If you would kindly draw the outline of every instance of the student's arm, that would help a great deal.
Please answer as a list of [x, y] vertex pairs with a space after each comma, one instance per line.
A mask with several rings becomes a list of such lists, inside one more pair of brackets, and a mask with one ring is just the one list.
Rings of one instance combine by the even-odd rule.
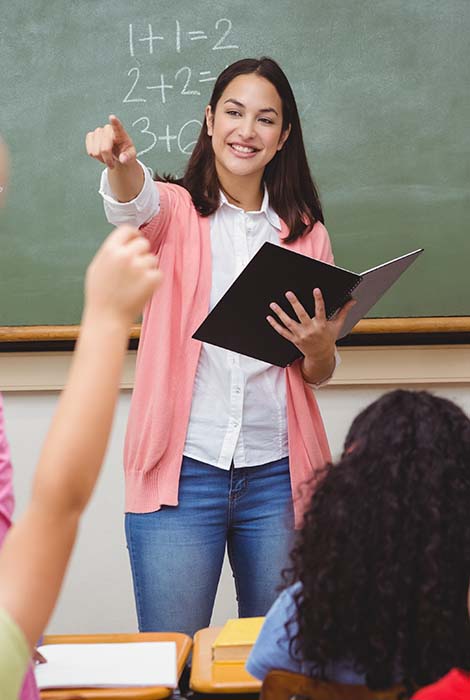
[[90, 497], [104, 456], [118, 392], [122, 365], [127, 345], [129, 327], [156, 286], [159, 276], [154, 256], [148, 253], [149, 243], [134, 229], [123, 227], [111, 234], [95, 257], [87, 273], [85, 307], [80, 335], [66, 386], [62, 394], [42, 451], [34, 480], [32, 498], [24, 515], [10, 531], [0, 552], [0, 604], [22, 629], [29, 644], [33, 646], [43, 630], [55, 604], [74, 541], [80, 516]]
[[138, 162], [136, 156], [136, 148], [119, 119], [115, 115], [110, 115], [108, 124], [98, 128], [86, 135], [86, 146], [87, 154], [108, 166], [108, 172], [109, 184], [117, 200], [122, 203], [128, 202], [136, 198], [141, 191], [144, 184], [144, 174], [141, 166]]

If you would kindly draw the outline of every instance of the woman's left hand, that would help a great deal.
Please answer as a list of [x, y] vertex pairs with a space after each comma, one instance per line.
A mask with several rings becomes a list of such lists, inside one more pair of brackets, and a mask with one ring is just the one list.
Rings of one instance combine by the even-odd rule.
[[346, 317], [355, 302], [351, 300], [344, 305], [331, 320], [327, 320], [323, 298], [320, 289], [314, 289], [315, 315], [312, 319], [292, 291], [288, 291], [285, 296], [290, 303], [299, 321], [291, 318], [277, 303], [271, 303], [270, 307], [282, 323], [280, 323], [271, 316], [267, 316], [268, 322], [280, 335], [294, 344], [305, 356], [303, 368], [304, 377], [310, 382], [315, 383], [327, 378], [334, 368], [334, 356], [335, 344]]

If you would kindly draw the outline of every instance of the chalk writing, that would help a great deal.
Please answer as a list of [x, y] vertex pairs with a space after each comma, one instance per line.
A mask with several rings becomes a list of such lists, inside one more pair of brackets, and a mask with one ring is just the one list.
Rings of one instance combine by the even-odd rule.
[[181, 91], [181, 95], [201, 95], [200, 91], [192, 89], [188, 89], [191, 79], [192, 71], [190, 67], [186, 66], [180, 68], [175, 75], [176, 81], [180, 75], [184, 76], [186, 73], [186, 78], [183, 89]]
[[133, 73], [135, 73], [135, 79], [129, 91], [123, 100], [123, 103], [138, 102], [146, 102], [146, 98], [141, 98], [131, 97], [131, 93], [132, 94], [139, 80], [140, 75], [140, 71], [138, 67], [134, 67], [129, 70], [128, 75], [129, 77]]
[[152, 86], [146, 86], [147, 90], [160, 90], [161, 94], [162, 103], [166, 104], [166, 95], [165, 90], [173, 89], [174, 87], [173, 85], [165, 83], [163, 74], [161, 74], [160, 77], [160, 82], [158, 85]]
[[226, 24], [227, 28], [223, 35], [213, 47], [212, 46], [213, 50], [234, 49], [239, 49], [238, 45], [230, 44], [223, 44], [223, 42], [228, 36], [232, 30], [232, 21], [226, 18], [220, 18], [215, 25], [217, 31], [220, 25]]
[[[151, 151], [170, 154], [191, 155], [204, 121], [191, 115], [191, 104], [201, 116], [208, 95], [209, 85], [215, 82], [220, 71], [229, 64], [227, 53], [223, 54], [225, 61], [214, 61], [218, 51], [236, 51], [240, 48], [234, 40], [234, 30], [232, 21], [224, 16], [205, 26], [198, 22], [198, 26], [183, 18], [158, 18], [152, 21], [134, 22], [129, 23], [127, 29], [128, 56], [132, 59], [132, 64], [127, 73], [127, 84], [124, 89], [122, 101], [131, 114], [129, 121], [132, 125], [139, 157]], [[176, 101], [185, 100], [184, 123], [172, 112]], [[145, 112], [139, 114], [139, 109]]]
[[167, 153], [172, 153], [172, 146], [175, 142], [178, 149], [183, 155], [190, 155], [197, 140], [197, 135], [202, 125], [201, 121], [197, 119], [191, 119], [184, 123], [175, 134], [170, 124], [165, 124], [163, 128], [164, 130], [162, 134], [158, 134], [150, 128], [151, 123], [149, 117], [145, 116], [135, 120], [132, 124], [133, 127], [140, 125], [140, 133], [146, 135], [150, 136], [149, 144], [144, 148], [138, 151], [137, 155], [138, 157], [150, 151], [157, 146], [159, 142], [165, 142]]
[[153, 35], [152, 26], [151, 24], [148, 24], [148, 28], [149, 34], [147, 37], [143, 37], [139, 38], [140, 43], [141, 42], [149, 42], [149, 53], [153, 55], [153, 42], [155, 41], [164, 40], [164, 37], [160, 35]]
[[132, 124], [133, 127], [142, 122], [146, 125], [141, 129], [141, 133], [150, 135], [152, 138], [152, 142], [149, 146], [144, 149], [139, 151], [137, 154], [138, 157], [149, 151], [153, 149], [157, 142], [157, 137], [154, 132], [149, 130], [150, 122], [149, 117], [145, 116], [134, 121]]
[[[175, 49], [177, 53], [181, 53], [182, 49], [182, 45], [184, 41], [191, 42], [203, 41], [214, 42], [211, 47], [212, 50], [235, 50], [239, 49], [238, 44], [230, 43], [229, 37], [232, 32], [233, 26], [232, 21], [227, 18], [219, 18], [215, 23], [215, 37], [211, 38], [206, 30], [200, 29], [193, 29], [183, 30], [180, 20], [175, 20]], [[159, 44], [165, 50], [165, 44], [168, 40], [168, 35], [154, 33], [153, 26], [150, 22], [147, 25], [147, 34], [143, 36], [139, 36], [135, 38], [138, 32], [133, 22], [128, 25], [128, 36], [129, 54], [133, 59], [136, 55], [136, 51], [139, 44], [145, 45], [149, 55], [153, 55], [156, 48]]]
[[203, 76], [207, 76], [209, 77], [204, 77], [199, 79], [199, 82], [206, 82], [215, 81], [216, 79], [216, 77], [209, 74], [212, 72], [208, 71], [201, 71], [200, 70], [199, 75]]
[[[190, 84], [197, 79], [193, 76], [193, 71], [190, 66], [183, 66], [175, 72], [173, 78], [174, 82], [178, 84], [179, 94], [186, 96], [198, 96], [202, 93]], [[129, 70], [127, 75], [132, 78], [132, 85], [123, 100], [123, 103], [147, 102], [147, 98], [143, 97], [136, 89], [138, 84], [141, 79], [141, 69], [136, 66]], [[145, 85], [145, 89], [149, 91], [159, 91], [161, 102], [166, 105], [167, 99], [167, 91], [174, 90], [175, 85], [167, 80], [162, 72], [159, 76], [159, 83], [152, 85]], [[196, 81], [200, 83], [213, 82], [216, 80], [216, 76], [211, 75], [211, 70], [198, 71], [199, 77]], [[140, 85], [138, 89], [142, 89]]]
[[177, 144], [179, 149], [181, 153], [186, 155], [191, 154], [194, 147], [196, 145], [197, 139], [193, 139], [193, 140], [184, 145], [184, 141], [183, 137], [187, 138], [186, 137], [186, 133], [189, 127], [196, 125], [198, 126], [198, 132], [202, 126], [202, 122], [197, 119], [193, 119], [186, 122], [181, 128], [178, 134]]

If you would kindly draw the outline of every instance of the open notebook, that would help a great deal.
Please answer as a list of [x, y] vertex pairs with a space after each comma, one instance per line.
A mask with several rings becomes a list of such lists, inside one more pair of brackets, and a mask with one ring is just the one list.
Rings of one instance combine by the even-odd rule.
[[354, 307], [350, 310], [338, 337], [341, 338], [347, 335], [361, 318], [363, 318], [366, 314], [423, 251], [423, 249], [418, 249], [411, 252], [365, 271], [360, 274], [361, 280], [352, 292], [351, 297], [357, 301]]
[[176, 644], [172, 642], [137, 642], [135, 643], [62, 644], [43, 645], [38, 649], [47, 661], [34, 667], [38, 689], [86, 687], [130, 687], [161, 686], [175, 689], [177, 684]]
[[382, 296], [386, 291], [417, 258], [423, 249], [416, 250], [359, 274], [300, 254], [282, 246], [265, 242], [194, 333], [193, 338], [279, 366], [285, 367], [301, 356], [301, 352], [290, 342], [278, 334], [265, 319], [268, 314], [275, 316], [269, 307], [270, 302], [277, 302], [289, 316], [295, 318], [293, 309], [285, 297], [285, 291], [293, 291], [311, 318], [314, 314], [313, 288], [321, 288], [328, 318], [332, 317], [352, 296], [357, 302], [348, 314], [339, 337], [345, 336]]

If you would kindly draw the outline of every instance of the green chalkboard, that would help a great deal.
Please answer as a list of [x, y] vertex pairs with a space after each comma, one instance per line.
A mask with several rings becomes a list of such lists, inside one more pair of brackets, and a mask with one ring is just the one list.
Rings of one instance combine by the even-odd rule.
[[87, 263], [108, 230], [97, 191], [100, 167], [85, 155], [84, 135], [114, 112], [124, 119], [148, 167], [180, 174], [195, 137], [216, 75], [228, 64], [244, 56], [270, 55], [279, 61], [291, 81], [299, 104], [312, 171], [318, 182], [337, 263], [357, 272], [416, 248], [425, 247], [425, 254], [373, 311], [372, 317], [470, 315], [470, 287], [467, 269], [470, 259], [470, 6], [469, 0], [312, 0], [257, 2], [242, 0], [152, 2], [117, 0], [3, 0], [0, 16], [0, 129], [12, 150], [13, 164], [8, 206], [0, 217], [0, 326], [75, 324], [80, 318], [83, 274]]

